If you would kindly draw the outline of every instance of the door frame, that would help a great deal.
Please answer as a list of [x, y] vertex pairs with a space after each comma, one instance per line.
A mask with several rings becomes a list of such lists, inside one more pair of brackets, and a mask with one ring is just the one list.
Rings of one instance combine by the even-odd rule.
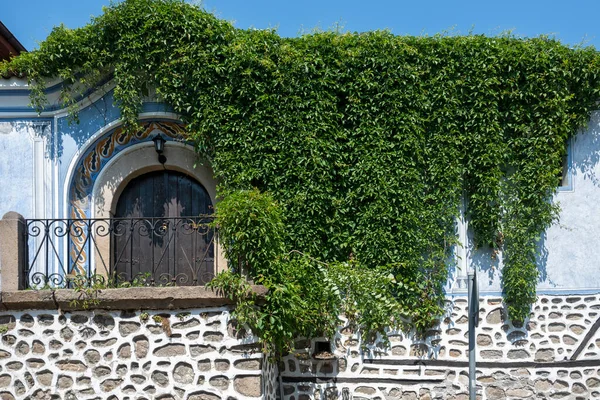
[[[214, 215], [214, 208], [207, 190], [201, 183], [187, 173], [167, 168], [148, 172], [130, 180], [116, 201], [116, 216], [120, 229], [116, 229], [116, 219], [111, 222], [112, 247], [111, 276], [122, 278], [130, 282], [149, 273], [151, 282], [178, 282], [185, 286], [203, 284], [210, 280], [214, 273], [215, 256], [213, 243], [215, 231], [208, 225], [211, 220], [206, 218]], [[157, 230], [155, 226], [162, 226], [168, 228]], [[195, 224], [203, 221], [201, 225]]]
[[[114, 216], [118, 199], [129, 182], [140, 175], [157, 170], [166, 169], [182, 172], [197, 180], [208, 192], [213, 206], [217, 204], [216, 189], [217, 183], [211, 167], [201, 162], [192, 148], [184, 143], [170, 141], [165, 148], [165, 154], [168, 160], [164, 165], [159, 163], [154, 149], [154, 145], [152, 141], [132, 145], [107, 163], [97, 177], [92, 191], [91, 202], [91, 218], [104, 219], [109, 219]], [[95, 274], [108, 278], [111, 255], [110, 242], [110, 235], [96, 237], [96, 248], [92, 255], [92, 264], [95, 268]], [[215, 275], [227, 269], [227, 262], [217, 234], [214, 241], [215, 245]], [[106, 266], [99, 269], [98, 266]]]

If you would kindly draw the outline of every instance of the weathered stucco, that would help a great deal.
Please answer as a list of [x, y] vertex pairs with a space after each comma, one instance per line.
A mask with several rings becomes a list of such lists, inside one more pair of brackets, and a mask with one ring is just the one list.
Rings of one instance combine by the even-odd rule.
[[33, 215], [34, 163], [34, 145], [32, 133], [33, 129], [25, 122], [9, 121], [0, 119], [0, 181], [2, 185], [0, 192], [0, 214], [4, 214], [9, 211], [16, 211], [23, 215]]

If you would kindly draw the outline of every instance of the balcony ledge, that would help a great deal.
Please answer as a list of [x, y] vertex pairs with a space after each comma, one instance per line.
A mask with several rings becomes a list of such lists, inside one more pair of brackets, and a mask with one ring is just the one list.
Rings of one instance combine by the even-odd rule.
[[[118, 310], [168, 310], [233, 305], [232, 301], [210, 289], [203, 286], [194, 287], [143, 287], [108, 289], [102, 289], [88, 293], [80, 292], [70, 289], [5, 291], [0, 293], [0, 309], [6, 310], [53, 309], [68, 311], [91, 309]], [[259, 296], [264, 296], [268, 290], [263, 286], [255, 284], [251, 289]]]

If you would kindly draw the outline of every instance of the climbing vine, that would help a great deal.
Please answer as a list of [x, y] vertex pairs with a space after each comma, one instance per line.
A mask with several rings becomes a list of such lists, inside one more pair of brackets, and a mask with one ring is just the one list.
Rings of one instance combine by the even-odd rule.
[[[280, 207], [270, 194], [255, 189], [230, 192], [217, 206], [216, 221], [227, 258], [232, 262], [229, 270], [218, 275], [208, 286], [221, 291], [237, 304], [233, 314], [240, 325], [250, 327], [263, 343], [264, 351], [276, 356], [294, 350], [294, 340], [300, 337], [332, 337], [340, 322], [339, 316], [344, 314], [353, 325], [360, 326], [365, 343], [369, 343], [388, 328], [405, 325], [408, 307], [393, 294], [398, 283], [387, 267], [368, 269], [362, 268], [354, 260], [326, 263], [296, 250], [288, 251], [284, 243], [285, 231]], [[265, 286], [267, 290], [264, 299], [256, 296], [248, 283], [248, 278], [255, 283]]]
[[[81, 29], [55, 28], [38, 49], [0, 65], [0, 73], [24, 74], [32, 84], [32, 103], [41, 111], [45, 105], [44, 85], [50, 77], [59, 77], [65, 82], [60, 100], [72, 110], [85, 91], [109, 79], [114, 83], [114, 96], [126, 126], [134, 130], [145, 96], [156, 96], [180, 115], [199, 153], [210, 159], [224, 193], [255, 188], [271, 194], [281, 207], [281, 249], [298, 251], [324, 263], [351, 263], [358, 268], [380, 270], [394, 278], [389, 290], [419, 327], [427, 326], [442, 311], [444, 285], [457, 241], [455, 223], [462, 200], [467, 204], [467, 212], [478, 246], [503, 254], [502, 284], [510, 316], [519, 322], [528, 317], [538, 277], [536, 265], [537, 244], [541, 234], [557, 217], [558, 206], [550, 201], [558, 184], [566, 140], [588, 121], [590, 111], [596, 108], [600, 87], [600, 57], [594, 48], [570, 48], [549, 37], [523, 39], [510, 36], [397, 36], [385, 31], [359, 33], [322, 32], [284, 39], [272, 30], [240, 30], [195, 6], [176, 0], [128, 0], [106, 8], [103, 14]], [[323, 281], [309, 279], [305, 283], [325, 288]], [[296, 261], [298, 272], [309, 268]]]

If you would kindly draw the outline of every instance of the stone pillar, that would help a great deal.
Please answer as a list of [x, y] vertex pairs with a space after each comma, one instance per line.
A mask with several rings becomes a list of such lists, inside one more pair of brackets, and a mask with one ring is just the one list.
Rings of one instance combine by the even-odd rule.
[[24, 217], [18, 213], [14, 212], [7, 212], [0, 221], [0, 279], [1, 284], [0, 289], [4, 292], [24, 289], [25, 283], [25, 277], [23, 273], [27, 260], [26, 223]]

